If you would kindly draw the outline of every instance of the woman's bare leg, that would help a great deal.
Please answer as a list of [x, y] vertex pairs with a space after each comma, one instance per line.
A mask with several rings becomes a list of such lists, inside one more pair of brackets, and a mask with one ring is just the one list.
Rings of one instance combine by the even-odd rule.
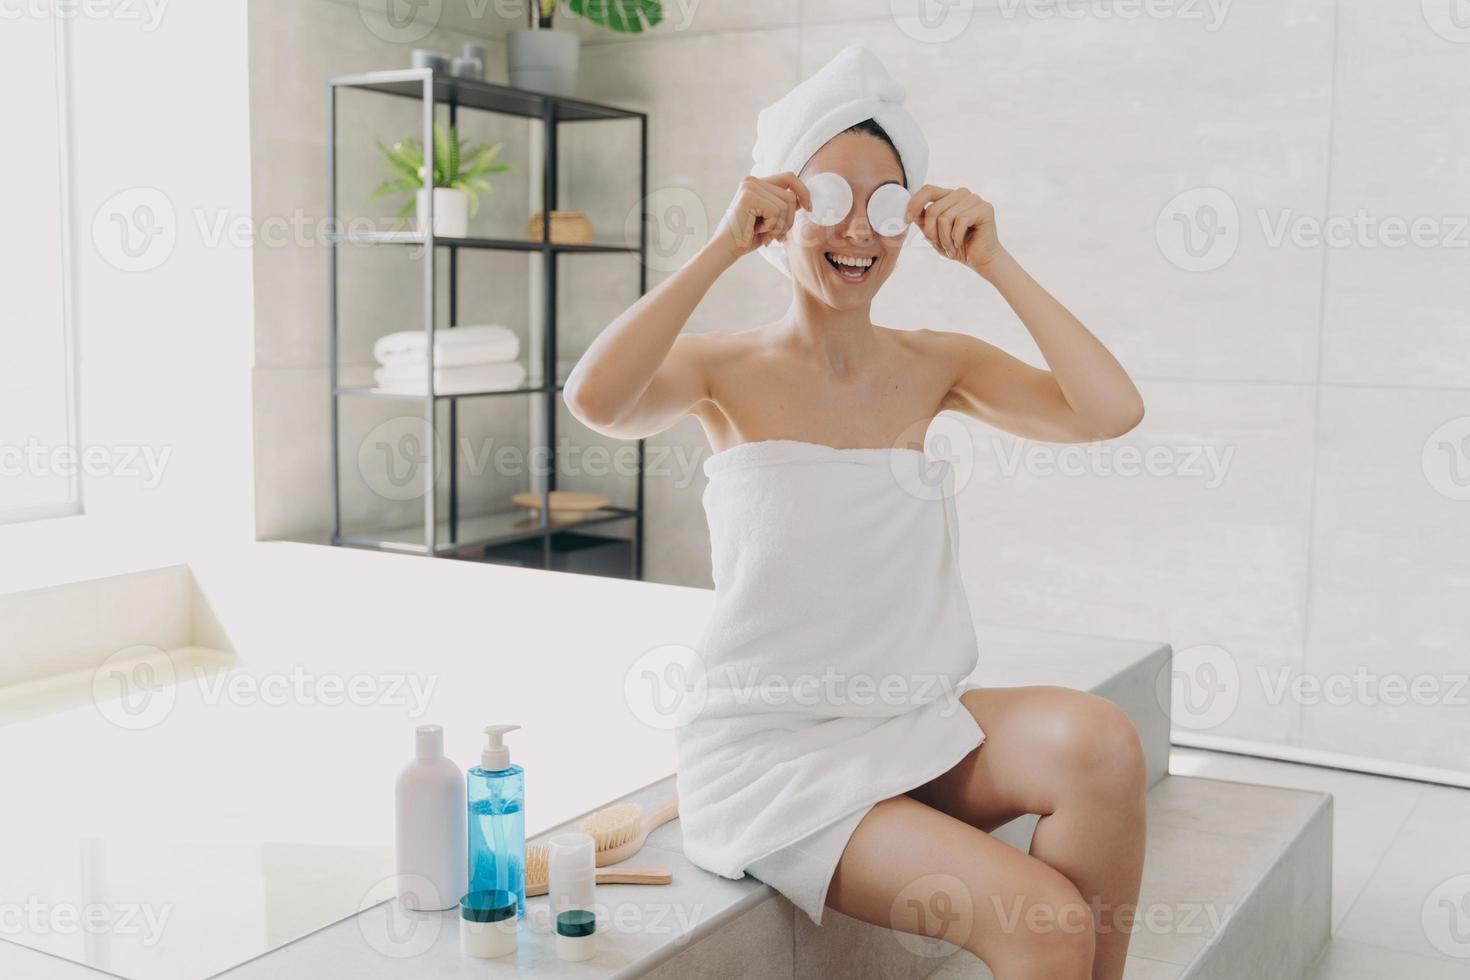
[[968, 824], [904, 795], [878, 803], [862, 820], [845, 849], [828, 890], [826, 905], [854, 918], [910, 934], [945, 939], [974, 953], [988, 964], [998, 980], [1087, 980], [1092, 974], [1094, 939], [1092, 914], [1077, 888], [1062, 874], [1040, 860], [1020, 852]]
[[1092, 907], [1097, 920], [1094, 980], [1121, 980], [1138, 896], [1144, 856], [1146, 769], [1138, 734], [1128, 717], [1112, 703], [1085, 693], [1060, 688], [1032, 687], [986, 689], [967, 692], [962, 699], [988, 737], [985, 743], [949, 772], [911, 794], [918, 800], [978, 828], [989, 831], [1024, 813], [1041, 814], [1029, 854], [1067, 877]]

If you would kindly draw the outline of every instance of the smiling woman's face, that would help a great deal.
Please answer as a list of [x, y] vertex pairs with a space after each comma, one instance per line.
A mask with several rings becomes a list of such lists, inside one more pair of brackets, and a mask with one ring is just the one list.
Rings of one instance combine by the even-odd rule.
[[890, 274], [897, 259], [904, 235], [880, 236], [868, 225], [867, 202], [877, 188], [887, 183], [903, 184], [903, 170], [893, 149], [877, 137], [861, 132], [846, 132], [825, 143], [798, 174], [803, 181], [818, 173], [832, 172], [846, 180], [853, 190], [853, 205], [847, 216], [834, 226], [819, 226], [806, 219], [806, 213], [800, 211], [797, 224], [788, 235], [785, 243], [788, 268], [795, 283], [833, 309], [844, 310], [866, 307]]

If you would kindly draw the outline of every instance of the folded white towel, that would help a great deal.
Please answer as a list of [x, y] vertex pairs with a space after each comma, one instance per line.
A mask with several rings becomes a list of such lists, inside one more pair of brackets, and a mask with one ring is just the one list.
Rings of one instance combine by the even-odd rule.
[[[910, 790], [950, 769], [983, 740], [983, 733], [957, 697], [977, 663], [976, 637], [956, 560], [957, 534], [950, 467], [907, 449], [839, 449], [802, 442], [772, 441], [743, 444], [707, 459], [704, 500], [711, 536], [715, 605], [688, 688], [689, 715], [676, 730], [680, 811], [686, 855], [702, 869], [739, 878], [750, 864], [887, 798]], [[787, 881], [795, 900], [809, 890]]]
[[[437, 394], [462, 394], [484, 391], [501, 391], [523, 387], [527, 378], [527, 369], [517, 361], [501, 363], [439, 368], [434, 371], [434, 387]], [[420, 364], [417, 368], [381, 367], [373, 372], [378, 391], [402, 394], [426, 395], [426, 365]]]
[[[507, 344], [497, 341], [483, 343], [442, 346], [435, 345], [435, 367], [459, 367], [515, 361], [519, 355], [518, 344]], [[426, 366], [425, 349], [421, 346], [418, 350], [388, 354], [378, 360], [383, 367], [423, 370]]]
[[[891, 77], [877, 57], [859, 44], [844, 48], [823, 67], [759, 114], [751, 174], [761, 178], [788, 171], [798, 173], [826, 142], [856, 124], [872, 118], [884, 129], [898, 150], [908, 189], [912, 192], [922, 186], [927, 175], [929, 149], [924, 135], [905, 106], [905, 89]], [[761, 249], [761, 254], [788, 277], [784, 245], [775, 241]]]
[[[441, 367], [481, 363], [496, 363], [516, 360], [520, 352], [519, 337], [508, 328], [500, 325], [473, 325], [436, 330], [434, 334], [435, 365]], [[374, 357], [381, 364], [400, 362], [407, 358], [414, 358], [423, 365], [427, 346], [424, 330], [411, 330], [392, 333], [378, 339], [373, 348]]]

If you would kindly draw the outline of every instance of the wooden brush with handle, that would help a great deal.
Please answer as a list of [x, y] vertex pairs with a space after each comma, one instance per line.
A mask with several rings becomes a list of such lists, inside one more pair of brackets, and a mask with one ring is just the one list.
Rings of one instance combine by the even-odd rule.
[[600, 868], [620, 863], [636, 854], [643, 846], [649, 833], [678, 816], [677, 798], [673, 798], [647, 815], [638, 804], [618, 804], [592, 814], [583, 820], [579, 828], [581, 832], [593, 837], [596, 843], [596, 866]]
[[[599, 867], [595, 878], [596, 884], [638, 884], [659, 885], [668, 884], [673, 880], [670, 869], [648, 867], [606, 868]], [[549, 848], [544, 845], [529, 845], [526, 850], [526, 896], [531, 897], [547, 894], [549, 886]]]

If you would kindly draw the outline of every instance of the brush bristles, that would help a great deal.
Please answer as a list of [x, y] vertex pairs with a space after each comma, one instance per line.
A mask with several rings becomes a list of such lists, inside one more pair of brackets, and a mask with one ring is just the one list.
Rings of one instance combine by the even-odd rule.
[[610, 850], [633, 840], [641, 832], [643, 817], [642, 808], [635, 804], [619, 804], [594, 813], [584, 819], [580, 826], [581, 832], [593, 837], [598, 851]]
[[534, 887], [545, 885], [549, 879], [549, 847], [542, 845], [531, 845], [526, 848], [525, 869], [525, 879], [527, 887]]

